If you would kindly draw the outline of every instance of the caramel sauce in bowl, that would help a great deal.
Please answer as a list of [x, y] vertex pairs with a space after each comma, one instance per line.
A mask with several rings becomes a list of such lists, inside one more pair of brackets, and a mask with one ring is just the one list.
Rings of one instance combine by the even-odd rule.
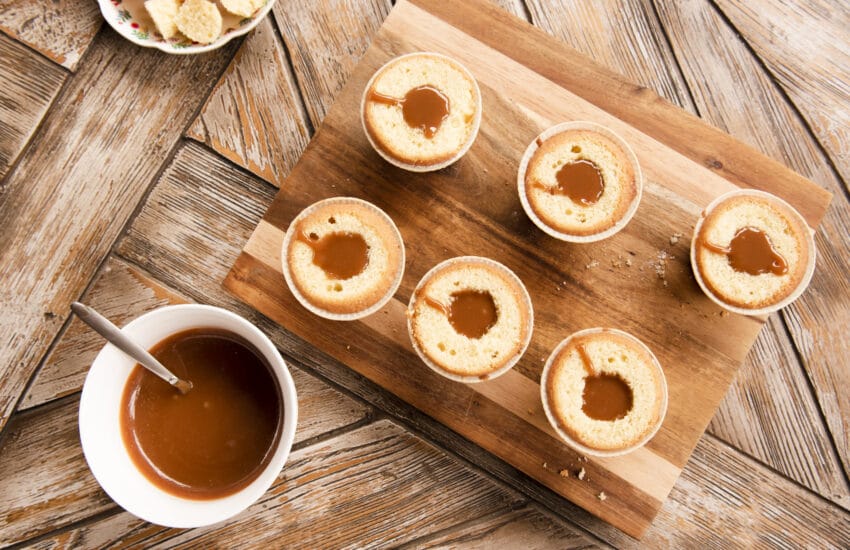
[[[138, 375], [137, 363], [110, 344], [105, 345], [93, 363], [83, 387], [79, 413], [80, 437], [85, 458], [93, 474], [106, 493], [125, 510], [147, 521], [168, 527], [191, 528], [214, 524], [238, 514], [259, 499], [276, 480], [287, 458], [293, 442], [297, 419], [297, 400], [295, 387], [286, 365], [272, 342], [256, 327], [237, 315], [219, 308], [196, 304], [186, 304], [160, 308], [139, 317], [121, 329], [124, 333], [149, 350], [182, 333], [195, 331], [220, 335], [243, 346], [254, 354], [262, 367], [259, 372], [262, 379], [277, 385], [266, 401], [258, 403], [261, 408], [273, 408], [265, 415], [271, 430], [266, 433], [272, 439], [260, 442], [258, 450], [242, 453], [260, 458], [255, 466], [245, 466], [246, 475], [237, 475], [234, 483], [221, 482], [210, 490], [182, 492], [155, 480], [137, 463], [138, 458], [122, 436], [121, 416], [126, 393]], [[183, 397], [192, 397], [195, 388]]]

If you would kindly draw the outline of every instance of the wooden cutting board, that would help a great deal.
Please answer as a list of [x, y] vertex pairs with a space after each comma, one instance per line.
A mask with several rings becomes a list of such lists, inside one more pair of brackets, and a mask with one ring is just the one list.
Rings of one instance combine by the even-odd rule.
[[[599, 66], [531, 26], [482, 1], [411, 0], [398, 2], [223, 283], [230, 291], [305, 340], [578, 505], [633, 536], [640, 537], [659, 510], [761, 328], [765, 318], [727, 315], [702, 295], [692, 275], [688, 259], [690, 237], [700, 210], [718, 195], [741, 186], [775, 192], [801, 211], [813, 229], [818, 225], [831, 196], [816, 185], [642, 88]], [[650, 346], [664, 367], [669, 387], [669, 408], [662, 429], [645, 448], [616, 459], [584, 459], [561, 443], [547, 422], [539, 399], [539, 378], [545, 359], [558, 342], [576, 330], [598, 326], [616, 327], [635, 334]], [[485, 255], [505, 264], [527, 284], [535, 310], [534, 334], [527, 353], [513, 370], [497, 379], [468, 386], [443, 379], [420, 362], [409, 344], [404, 311], [416, 282], [437, 262], [460, 255]], [[279, 266], [283, 233], [297, 212], [315, 201], [334, 196], [355, 196], [374, 202], [393, 218], [403, 235], [407, 253], [406, 273], [398, 293], [383, 310], [358, 322], [331, 322], [304, 311], [287, 289]], [[515, 186], [518, 161], [529, 142], [544, 128], [569, 120], [592, 120], [614, 129], [629, 142], [639, 158], [645, 177], [644, 197], [636, 215], [624, 231], [600, 243], [579, 245], [556, 241], [535, 228], [522, 211]], [[478, 80], [483, 95], [483, 118], [477, 142], [460, 162], [435, 174], [411, 174], [387, 164], [371, 149], [361, 129], [358, 108], [365, 83], [378, 67], [396, 55], [423, 50], [448, 54], [466, 65]]]

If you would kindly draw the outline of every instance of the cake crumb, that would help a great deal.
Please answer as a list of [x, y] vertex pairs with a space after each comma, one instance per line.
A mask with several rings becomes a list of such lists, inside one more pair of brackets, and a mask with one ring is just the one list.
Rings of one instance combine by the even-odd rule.
[[669, 242], [672, 245], [676, 245], [679, 241], [683, 235], [681, 232], [676, 232], [670, 237]]
[[544, 462], [542, 466], [543, 466], [544, 469], [548, 469], [547, 462]]
[[625, 261], [625, 265], [628, 267], [631, 267], [632, 265], [632, 260], [629, 258], [628, 257]]
[[582, 467], [578, 472], [576, 475], [576, 477], [580, 480], [584, 480], [586, 473], [585, 468]]
[[351, 346], [350, 345], [346, 345], [346, 349], [349, 350], [351, 349]]
[[729, 314], [729, 312], [725, 310], [721, 310], [720, 314], [719, 312], [720, 317], [727, 317]]
[[601, 491], [597, 496], [597, 498], [601, 501], [605, 501], [607, 498], [607, 496], [604, 491]]
[[534, 410], [532, 408], [528, 408], [527, 411], [528, 414], [530, 415], [534, 415]]
[[599, 264], [600, 263], [596, 260], [592, 260], [590, 263], [586, 264], [585, 268], [589, 270], [590, 269], [597, 267]]
[[559, 471], [559, 475], [564, 478], [568, 478], [569, 477], [569, 473], [567, 469], [562, 469]]

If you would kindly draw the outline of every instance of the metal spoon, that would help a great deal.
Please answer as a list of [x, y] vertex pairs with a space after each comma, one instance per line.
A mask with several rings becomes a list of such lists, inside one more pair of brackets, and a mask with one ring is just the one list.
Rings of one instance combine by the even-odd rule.
[[79, 302], [72, 302], [71, 309], [80, 319], [108, 341], [153, 373], [179, 390], [184, 395], [193, 388], [190, 381], [180, 379], [172, 373], [146, 350], [127, 336], [115, 325], [92, 308]]

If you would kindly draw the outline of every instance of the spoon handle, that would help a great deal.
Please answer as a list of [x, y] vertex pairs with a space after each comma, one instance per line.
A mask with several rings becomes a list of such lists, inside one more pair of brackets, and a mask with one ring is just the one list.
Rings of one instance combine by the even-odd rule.
[[106, 318], [101, 315], [95, 310], [79, 302], [73, 302], [70, 309], [85, 323], [112, 344], [164, 380], [184, 392], [181, 386], [187, 384], [172, 373], [146, 350], [126, 336], [121, 330]]

